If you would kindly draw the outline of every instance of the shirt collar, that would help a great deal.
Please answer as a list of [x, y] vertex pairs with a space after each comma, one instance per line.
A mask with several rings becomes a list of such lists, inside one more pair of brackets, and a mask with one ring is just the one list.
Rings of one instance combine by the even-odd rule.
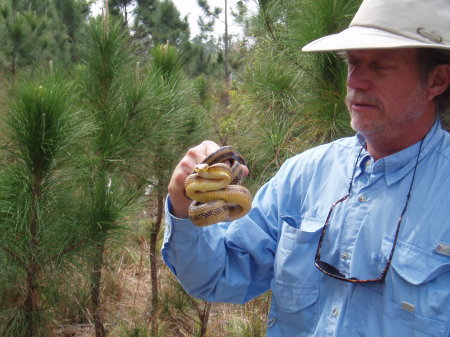
[[[385, 178], [388, 185], [394, 184], [405, 176], [414, 168], [420, 145], [420, 141], [411, 146], [389, 156], [380, 159], [373, 164], [373, 173], [380, 173], [384, 171]], [[437, 119], [424, 139], [419, 161], [429, 154], [436, 146], [439, 141], [443, 136], [441, 129], [441, 124], [439, 119]], [[364, 148], [358, 161], [358, 167], [363, 171], [363, 165], [368, 161], [367, 156], [374, 160]], [[364, 146], [366, 142], [364, 136], [359, 133], [356, 135], [360, 145]]]

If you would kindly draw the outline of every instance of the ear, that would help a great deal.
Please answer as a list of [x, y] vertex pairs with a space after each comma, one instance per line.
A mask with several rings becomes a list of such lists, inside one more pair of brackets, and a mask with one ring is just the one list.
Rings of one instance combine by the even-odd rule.
[[450, 64], [443, 64], [435, 67], [435, 69], [429, 74], [428, 83], [428, 99], [431, 100], [443, 93], [450, 85]]

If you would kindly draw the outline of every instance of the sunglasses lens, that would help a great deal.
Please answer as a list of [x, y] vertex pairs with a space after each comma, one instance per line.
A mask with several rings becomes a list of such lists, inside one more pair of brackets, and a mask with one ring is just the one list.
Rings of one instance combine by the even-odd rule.
[[323, 261], [319, 260], [315, 262], [317, 267], [322, 270], [322, 271], [338, 278], [342, 278], [344, 279], [346, 278], [344, 274], [343, 274], [333, 266]]

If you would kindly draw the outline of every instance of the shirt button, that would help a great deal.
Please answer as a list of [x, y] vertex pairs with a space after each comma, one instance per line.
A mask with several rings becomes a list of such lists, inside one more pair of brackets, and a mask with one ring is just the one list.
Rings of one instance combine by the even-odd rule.
[[346, 260], [350, 259], [350, 253], [348, 252], [343, 252], [341, 256], [342, 258], [342, 259]]
[[362, 194], [363, 195], [358, 196], [358, 200], [363, 203], [367, 201], [367, 197], [366, 196]]
[[334, 308], [332, 311], [332, 315], [335, 317], [337, 317], [339, 314], [339, 309], [338, 308]]

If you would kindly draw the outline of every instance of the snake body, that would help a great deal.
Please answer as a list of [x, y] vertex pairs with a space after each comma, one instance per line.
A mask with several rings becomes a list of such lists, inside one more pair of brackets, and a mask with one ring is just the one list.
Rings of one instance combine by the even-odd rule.
[[[225, 146], [211, 154], [200, 164], [195, 167], [194, 173], [188, 176], [185, 182], [186, 195], [193, 201], [189, 209], [189, 217], [194, 224], [198, 226], [205, 226], [224, 221], [231, 221], [241, 217], [247, 213], [251, 207], [252, 198], [250, 193], [245, 187], [238, 185], [243, 178], [244, 174], [241, 165], [246, 165], [245, 159], [230, 146]], [[231, 167], [225, 164], [228, 160], [231, 164]]]

